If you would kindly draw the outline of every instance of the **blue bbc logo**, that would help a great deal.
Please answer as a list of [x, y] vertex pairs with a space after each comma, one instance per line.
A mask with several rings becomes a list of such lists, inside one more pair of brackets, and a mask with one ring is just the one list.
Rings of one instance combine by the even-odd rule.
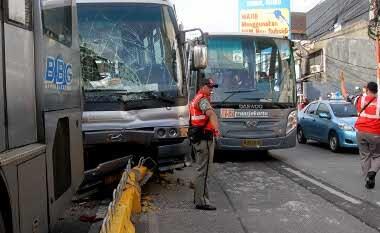
[[57, 88], [55, 89], [64, 90], [71, 85], [73, 76], [72, 71], [72, 65], [70, 64], [66, 64], [62, 58], [60, 56], [56, 58], [48, 56], [47, 59], [46, 72], [45, 81], [49, 82], [49, 84], [52, 84]]

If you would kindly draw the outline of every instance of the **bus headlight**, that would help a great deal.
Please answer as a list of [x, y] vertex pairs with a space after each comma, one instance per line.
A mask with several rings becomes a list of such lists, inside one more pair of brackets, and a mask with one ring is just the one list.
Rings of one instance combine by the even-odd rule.
[[287, 125], [286, 134], [287, 135], [295, 129], [296, 129], [297, 125], [297, 111], [294, 111], [290, 113], [288, 117]]
[[157, 135], [161, 138], [165, 137], [166, 134], [166, 130], [162, 128], [161, 128], [157, 130]]
[[168, 133], [170, 137], [176, 137], [178, 134], [177, 129], [173, 128], [172, 128], [168, 130]]

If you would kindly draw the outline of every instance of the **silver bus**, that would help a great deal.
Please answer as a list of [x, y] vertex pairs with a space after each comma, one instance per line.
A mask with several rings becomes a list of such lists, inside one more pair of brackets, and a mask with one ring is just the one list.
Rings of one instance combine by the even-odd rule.
[[[212, 98], [212, 105], [216, 109], [220, 122], [222, 137], [218, 139], [216, 148], [220, 150], [267, 150], [294, 147], [296, 143], [296, 128], [297, 124], [296, 101], [296, 81], [291, 43], [288, 39], [278, 37], [239, 33], [216, 33], [207, 35], [208, 57], [208, 65], [203, 74], [206, 78], [212, 78], [219, 84], [219, 88], [215, 89]], [[195, 95], [197, 75], [192, 75], [190, 96]]]
[[184, 156], [190, 153], [189, 143], [187, 139], [187, 131], [189, 122], [187, 102], [188, 104], [185, 66], [184, 39], [177, 23], [174, 7], [168, 0], [78, 0], [78, 12], [81, 52], [82, 78], [84, 93], [84, 103], [83, 124], [85, 151], [85, 169], [96, 169], [100, 165], [115, 161], [130, 154], [154, 156], [159, 165], [160, 170], [166, 170], [184, 165]]
[[46, 233], [51, 231], [65, 208], [70, 202], [74, 192], [81, 182], [83, 177], [83, 150], [81, 128], [81, 105], [79, 40], [77, 32], [77, 22], [75, 0], [6, 0], [1, 2], [2, 11], [0, 25], [0, 69], [0, 233], [29, 233], [33, 232]]

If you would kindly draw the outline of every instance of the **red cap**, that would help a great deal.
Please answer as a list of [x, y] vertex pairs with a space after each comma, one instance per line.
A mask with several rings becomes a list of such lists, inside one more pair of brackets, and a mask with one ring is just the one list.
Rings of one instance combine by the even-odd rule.
[[209, 78], [207, 79], [203, 79], [201, 83], [203, 87], [205, 85], [206, 85], [211, 88], [218, 88], [218, 84], [216, 84], [216, 83], [213, 79]]

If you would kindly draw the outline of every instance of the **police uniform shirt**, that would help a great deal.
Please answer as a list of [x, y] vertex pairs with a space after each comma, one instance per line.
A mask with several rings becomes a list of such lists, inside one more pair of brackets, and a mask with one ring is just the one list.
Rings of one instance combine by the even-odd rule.
[[206, 111], [211, 109], [212, 110], [211, 104], [210, 103], [207, 98], [202, 98], [199, 103], [199, 107], [202, 112], [205, 113], [206, 113]]

